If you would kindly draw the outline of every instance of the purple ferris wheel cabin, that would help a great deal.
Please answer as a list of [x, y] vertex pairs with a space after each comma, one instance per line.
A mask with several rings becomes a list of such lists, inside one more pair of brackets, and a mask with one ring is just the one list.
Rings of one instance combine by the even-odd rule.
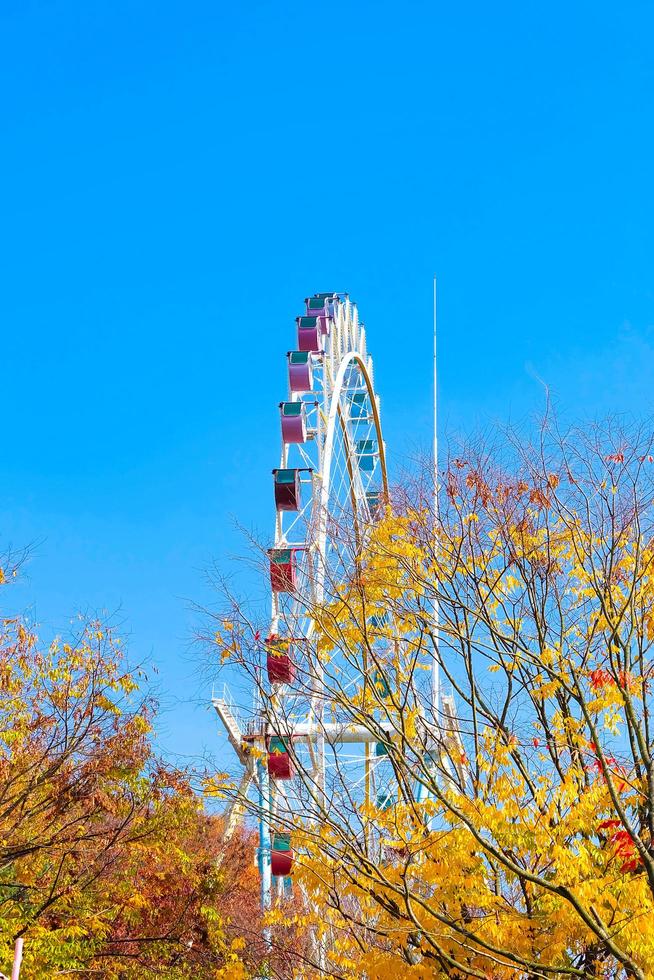
[[305, 393], [311, 391], [313, 387], [313, 379], [311, 359], [311, 354], [307, 351], [293, 351], [288, 353], [289, 369], [289, 386], [292, 393]]
[[298, 333], [298, 346], [299, 350], [313, 353], [319, 353], [323, 351], [323, 340], [324, 332], [322, 326], [322, 318], [315, 316], [301, 316], [296, 318]]
[[306, 314], [310, 316], [322, 316], [328, 319], [334, 315], [334, 304], [339, 294], [331, 293], [317, 293], [312, 297], [305, 298], [305, 304]]
[[297, 444], [306, 442], [306, 412], [305, 403], [301, 401], [295, 401], [293, 402], [284, 402], [280, 403], [280, 409], [282, 438], [283, 444]]

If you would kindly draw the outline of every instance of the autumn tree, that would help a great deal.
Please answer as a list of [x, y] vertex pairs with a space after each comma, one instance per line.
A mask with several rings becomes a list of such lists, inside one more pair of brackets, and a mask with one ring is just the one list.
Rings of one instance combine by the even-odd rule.
[[83, 623], [77, 636], [43, 645], [21, 618], [6, 617], [0, 627], [0, 968], [9, 974], [15, 938], [24, 937], [23, 974], [32, 979], [69, 975], [115, 978], [210, 977], [239, 963], [247, 941], [238, 933], [238, 922], [252, 931], [246, 959], [257, 961], [257, 887], [246, 836], [238, 834], [227, 852], [222, 844], [223, 823], [219, 815], [206, 812], [200, 786], [203, 774], [177, 770], [155, 754], [151, 733], [156, 704], [145, 688], [142, 672], [128, 670], [120, 641], [112, 629], [99, 622]]
[[[320, 953], [296, 965], [297, 976], [508, 978], [646, 978], [654, 975], [654, 800], [651, 720], [654, 628], [654, 450], [648, 429], [626, 431], [610, 424], [561, 434], [548, 422], [533, 444], [512, 437], [455, 451], [440, 475], [437, 513], [428, 473], [397, 494], [362, 542], [352, 541], [352, 572], [345, 582], [335, 577], [324, 604], [302, 597], [314, 621], [313, 640], [299, 656], [294, 702], [313, 699], [315, 719], [338, 719], [367, 733], [393, 771], [394, 799], [381, 801], [347, 788], [347, 770], [333, 768], [327, 793], [294, 736], [297, 717], [284, 712], [286, 700], [268, 696], [260, 666], [265, 647], [260, 626], [235, 601], [214, 636], [223, 658], [237, 663], [261, 689], [265, 732], [283, 732], [294, 760], [302, 812], [285, 816], [295, 849], [294, 879]], [[272, 912], [272, 922], [287, 923], [297, 918], [281, 901]], [[441, 675], [438, 700], [430, 677], [435, 662]]]

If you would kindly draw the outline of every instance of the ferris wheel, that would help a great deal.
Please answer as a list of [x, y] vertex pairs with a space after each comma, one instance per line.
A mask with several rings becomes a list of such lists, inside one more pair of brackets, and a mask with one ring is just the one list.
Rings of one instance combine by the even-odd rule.
[[[364, 799], [383, 809], [393, 804], [394, 778], [384, 747], [367, 726], [352, 724], [352, 717], [327, 704], [325, 690], [337, 686], [344, 699], [375, 672], [362, 651], [340, 651], [325, 664], [316, 651], [314, 613], [353, 578], [360, 549], [383, 508], [388, 492], [386, 457], [372, 359], [368, 353], [365, 328], [347, 294], [319, 293], [306, 299], [303, 312], [296, 319], [296, 344], [287, 354], [287, 396], [279, 403], [280, 435], [279, 465], [272, 470], [272, 495], [274, 502], [274, 538], [266, 558], [271, 597], [270, 630], [263, 647], [257, 712], [245, 726], [240, 723], [227, 691], [212, 701], [245, 768], [239, 792], [242, 801], [254, 785], [258, 794], [259, 832], [259, 862], [263, 908], [268, 906], [275, 891], [280, 897], [290, 888], [295, 859], [291, 832], [298, 822], [319, 818], [322, 807], [343, 804], [356, 819], [354, 801]], [[369, 620], [373, 636], [387, 624], [386, 613], [380, 612]], [[244, 808], [237, 802], [230, 814], [227, 833], [232, 833]], [[372, 676], [373, 684], [386, 681]]]

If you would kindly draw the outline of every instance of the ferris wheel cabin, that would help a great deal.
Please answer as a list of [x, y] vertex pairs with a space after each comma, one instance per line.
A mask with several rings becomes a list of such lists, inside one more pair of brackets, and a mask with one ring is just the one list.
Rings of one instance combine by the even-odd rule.
[[296, 552], [301, 549], [294, 548], [268, 549], [271, 588], [274, 593], [295, 593], [297, 586], [297, 561]]
[[278, 780], [289, 780], [293, 778], [294, 772], [287, 744], [284, 738], [277, 736], [270, 736], [268, 744], [268, 772], [271, 778]]
[[292, 641], [275, 636], [271, 636], [265, 641], [266, 657], [266, 665], [269, 684], [290, 684], [295, 678], [295, 668]]
[[293, 351], [288, 353], [289, 386], [292, 393], [297, 394], [307, 393], [313, 389], [313, 374], [311, 360], [311, 355], [309, 351]]
[[290, 834], [286, 833], [275, 832], [272, 836], [271, 865], [272, 876], [280, 877], [289, 875], [292, 871], [294, 860], [294, 852], [291, 846], [290, 839]]
[[278, 512], [288, 512], [299, 511], [301, 504], [301, 498], [300, 469], [275, 469], [273, 471], [275, 505]]
[[326, 332], [323, 328], [323, 318], [315, 316], [301, 316], [296, 318], [298, 333], [298, 347], [300, 351], [315, 353], [323, 352], [323, 337]]
[[372, 472], [375, 467], [375, 459], [377, 455], [377, 446], [375, 440], [368, 439], [358, 440], [356, 446], [356, 452], [359, 459], [359, 466], [362, 472]]
[[291, 444], [300, 444], [306, 442], [306, 407], [304, 401], [280, 402], [280, 409], [282, 440], [286, 445]]

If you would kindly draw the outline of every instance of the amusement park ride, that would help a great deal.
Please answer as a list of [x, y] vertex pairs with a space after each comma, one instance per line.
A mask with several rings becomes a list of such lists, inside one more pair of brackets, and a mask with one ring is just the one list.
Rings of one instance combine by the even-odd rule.
[[[272, 491], [276, 511], [274, 543], [266, 555], [272, 600], [270, 631], [266, 641], [254, 715], [243, 723], [226, 687], [212, 702], [244, 771], [225, 834], [230, 838], [243, 816], [249, 794], [255, 793], [259, 832], [258, 862], [260, 871], [262, 908], [269, 908], [274, 894], [282, 897], [290, 890], [295, 860], [290, 831], [326, 807], [339, 807], [344, 785], [351, 801], [356, 792], [383, 809], [393, 804], [396, 787], [384, 747], [369, 728], [325, 710], [324, 669], [316, 650], [312, 612], [353, 574], [353, 539], [359, 546], [379, 514], [388, 493], [387, 466], [372, 359], [368, 353], [366, 333], [355, 306], [346, 294], [318, 293], [305, 300], [305, 312], [296, 318], [297, 346], [287, 354], [288, 394], [279, 406], [281, 449], [279, 465], [272, 473]], [[447, 739], [459, 742], [452, 699], [439, 692], [437, 656], [431, 664], [431, 724], [448, 731]], [[357, 683], [356, 666], [341, 664], [342, 691]]]

